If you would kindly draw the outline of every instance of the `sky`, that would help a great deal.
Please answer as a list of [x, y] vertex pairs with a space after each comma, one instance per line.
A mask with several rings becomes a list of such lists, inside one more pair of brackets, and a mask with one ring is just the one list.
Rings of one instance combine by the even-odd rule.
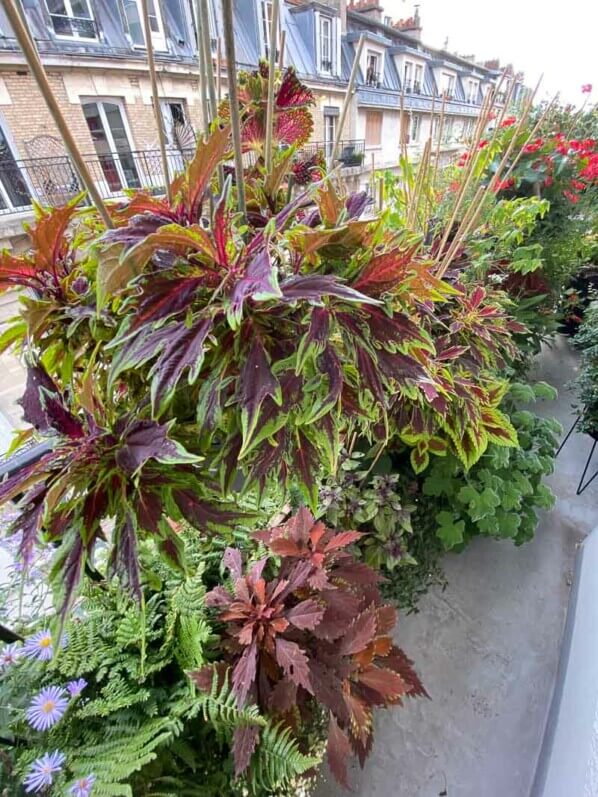
[[[423, 30], [422, 42], [442, 48], [448, 36], [448, 51], [466, 55], [474, 54], [477, 60], [488, 60], [498, 57], [502, 64], [512, 63], [516, 71], [524, 71], [526, 85], [534, 86], [543, 72], [544, 76], [537, 96], [540, 100], [551, 98], [557, 90], [563, 102], [580, 105], [587, 96], [580, 93], [582, 84], [593, 83], [592, 101], [598, 102], [598, 0], [569, 0], [565, 3], [558, 3], [554, 0], [495, 0], [491, 3], [484, 0], [420, 0], [420, 14]], [[412, 0], [380, 0], [386, 14], [396, 19], [410, 17], [415, 9]]]

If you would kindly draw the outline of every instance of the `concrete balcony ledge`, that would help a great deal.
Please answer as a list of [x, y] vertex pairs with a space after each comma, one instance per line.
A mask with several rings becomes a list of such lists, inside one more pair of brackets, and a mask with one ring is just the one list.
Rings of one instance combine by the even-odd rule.
[[531, 797], [561, 797], [568, 795], [579, 797], [593, 797], [598, 794], [598, 528], [579, 546], [571, 595], [561, 650], [559, 667]]

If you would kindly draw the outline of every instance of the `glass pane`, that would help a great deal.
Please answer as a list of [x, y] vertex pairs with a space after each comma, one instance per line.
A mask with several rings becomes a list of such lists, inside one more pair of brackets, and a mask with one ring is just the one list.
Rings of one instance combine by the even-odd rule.
[[145, 42], [141, 20], [137, 4], [137, 0], [124, 0], [124, 9], [130, 35], [134, 45], [145, 46]]
[[50, 14], [56, 14], [67, 15], [67, 10], [65, 4], [62, 0], [47, 0], [47, 4], [48, 8]]
[[[17, 164], [13, 154], [2, 130], [0, 128], [0, 178], [10, 201], [14, 207], [27, 206], [31, 204], [30, 196], [20, 168]], [[3, 207], [7, 206], [3, 201]]]
[[84, 103], [83, 109], [102, 171], [105, 178], [111, 191], [121, 191], [122, 185], [114, 159], [110, 152], [110, 145], [102, 123], [97, 104], [95, 103]]
[[125, 128], [120, 106], [114, 103], [104, 102], [103, 106], [106, 117], [114, 143], [115, 149], [118, 154], [120, 163], [123, 170], [128, 187], [139, 187], [140, 185], [138, 176], [127, 133]]
[[88, 5], [87, 0], [71, 0], [72, 15], [76, 17], [87, 19], [92, 19]]

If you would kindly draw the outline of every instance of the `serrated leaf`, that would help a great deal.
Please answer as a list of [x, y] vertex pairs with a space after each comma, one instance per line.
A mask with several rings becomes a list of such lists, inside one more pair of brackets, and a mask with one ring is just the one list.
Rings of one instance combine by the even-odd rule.
[[276, 660], [282, 669], [286, 676], [299, 686], [301, 686], [309, 692], [313, 694], [309, 676], [309, 667], [307, 655], [303, 649], [296, 643], [281, 637], [276, 637], [275, 644]]

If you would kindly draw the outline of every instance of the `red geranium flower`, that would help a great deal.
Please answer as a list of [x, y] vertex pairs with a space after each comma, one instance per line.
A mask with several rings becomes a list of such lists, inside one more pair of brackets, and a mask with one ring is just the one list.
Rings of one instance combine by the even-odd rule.
[[546, 177], [543, 184], [545, 187], [549, 187], [553, 185], [554, 181], [553, 177], [549, 175], [549, 176]]
[[499, 127], [504, 128], [511, 126], [517, 122], [515, 121], [517, 121], [515, 116], [508, 116], [510, 117], [506, 117], [501, 123]]
[[583, 183], [575, 179], [571, 179], [571, 184], [572, 188], [577, 189], [575, 190], [581, 191], [585, 189], [586, 185]]
[[578, 195], [570, 191], [564, 189], [563, 194], [572, 204], [576, 204], [580, 201], [578, 200], [580, 199]]
[[496, 192], [503, 190], [506, 190], [510, 188], [514, 185], [514, 178], [510, 177], [512, 178], [506, 179], [508, 180], [499, 181], [495, 189]]
[[533, 153], [539, 150], [544, 144], [543, 139], [539, 138], [533, 142], [528, 144], [523, 148], [523, 152], [528, 153]]
[[582, 85], [581, 89], [582, 93], [591, 93], [592, 91], [592, 84], [588, 84], [590, 83]]
[[488, 140], [484, 139], [480, 141], [478, 145], [479, 149], [484, 149], [488, 144], [489, 143]]

